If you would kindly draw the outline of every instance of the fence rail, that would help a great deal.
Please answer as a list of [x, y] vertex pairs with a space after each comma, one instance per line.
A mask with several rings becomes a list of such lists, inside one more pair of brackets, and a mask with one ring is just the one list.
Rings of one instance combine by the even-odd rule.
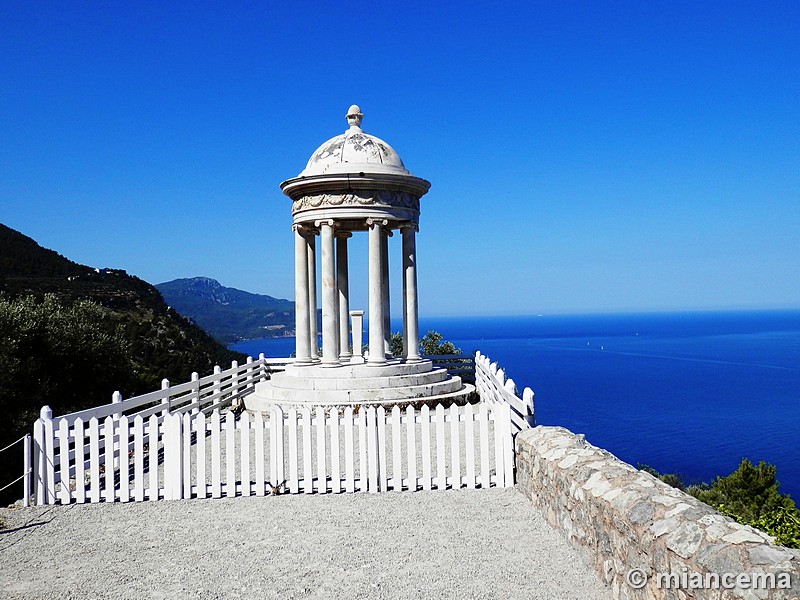
[[100, 419], [109, 416], [133, 415], [140, 414], [145, 418], [151, 414], [190, 410], [211, 410], [215, 407], [223, 407], [249, 392], [249, 388], [257, 381], [268, 377], [270, 373], [282, 371], [290, 359], [266, 359], [263, 354], [255, 361], [249, 356], [245, 364], [239, 365], [237, 361], [232, 361], [230, 370], [222, 371], [218, 365], [211, 374], [201, 378], [197, 373], [193, 373], [190, 381], [172, 387], [167, 379], [163, 380], [161, 389], [124, 400], [118, 392], [113, 395], [111, 403], [71, 413], [57, 418], [56, 421], [65, 420], [71, 425], [78, 417], [85, 422], [94, 417]]
[[535, 426], [534, 403], [534, 393], [528, 386], [524, 390], [521, 398], [517, 395], [518, 391], [516, 385], [512, 379], [506, 377], [505, 373], [496, 362], [491, 362], [489, 358], [476, 351], [475, 360], [476, 388], [482, 400], [495, 404], [501, 403], [510, 406], [510, 417], [514, 435], [521, 430]]

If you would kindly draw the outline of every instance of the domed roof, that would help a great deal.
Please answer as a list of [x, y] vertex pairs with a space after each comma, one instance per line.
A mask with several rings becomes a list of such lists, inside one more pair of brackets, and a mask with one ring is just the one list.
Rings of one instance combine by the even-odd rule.
[[360, 127], [363, 115], [357, 105], [352, 105], [346, 116], [350, 128], [345, 132], [323, 143], [312, 155], [299, 177], [366, 172], [405, 175], [410, 175], [396, 151], [384, 141], [376, 137], [364, 133]]

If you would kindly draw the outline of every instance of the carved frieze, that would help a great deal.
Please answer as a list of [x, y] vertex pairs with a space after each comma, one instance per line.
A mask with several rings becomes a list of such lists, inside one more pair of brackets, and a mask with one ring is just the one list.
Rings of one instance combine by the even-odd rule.
[[347, 192], [329, 193], [322, 193], [303, 196], [294, 201], [292, 205], [292, 214], [309, 209], [335, 207], [350, 207], [357, 206], [381, 208], [401, 208], [419, 211], [420, 206], [418, 198], [407, 192], [384, 190], [352, 190]]

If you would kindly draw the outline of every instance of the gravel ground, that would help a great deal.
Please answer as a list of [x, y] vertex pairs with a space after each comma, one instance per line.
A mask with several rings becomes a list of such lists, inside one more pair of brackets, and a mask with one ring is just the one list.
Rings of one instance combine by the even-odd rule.
[[525, 598], [549, 600], [610, 600], [612, 594], [580, 560], [572, 549], [516, 489], [492, 489], [403, 493], [276, 496], [1, 509], [0, 514], [8, 529], [0, 531], [0, 598], [205, 598]]

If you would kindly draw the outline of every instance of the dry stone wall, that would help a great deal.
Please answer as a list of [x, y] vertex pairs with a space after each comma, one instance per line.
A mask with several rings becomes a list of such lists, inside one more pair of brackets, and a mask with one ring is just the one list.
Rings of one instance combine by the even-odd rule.
[[581, 553], [585, 560], [612, 589], [615, 599], [783, 599], [800, 598], [800, 552], [773, 545], [768, 535], [724, 517], [705, 504], [618, 459], [610, 453], [594, 446], [564, 428], [539, 426], [516, 435], [516, 462], [518, 487], [543, 513], [551, 525], [560, 530]]

